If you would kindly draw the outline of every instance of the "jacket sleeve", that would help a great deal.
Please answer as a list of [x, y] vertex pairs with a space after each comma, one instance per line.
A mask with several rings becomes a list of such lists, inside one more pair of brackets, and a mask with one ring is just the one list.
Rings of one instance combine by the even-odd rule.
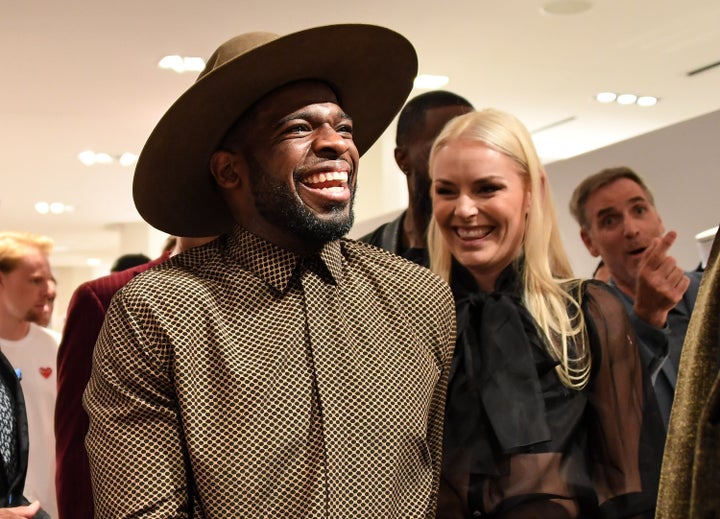
[[76, 290], [69, 305], [57, 358], [57, 388], [58, 392], [55, 411], [56, 467], [56, 483], [59, 517], [65, 519], [80, 517], [85, 518], [94, 517], [93, 502], [88, 461], [84, 441], [88, 426], [88, 418], [82, 406], [82, 394], [90, 377], [92, 353], [105, 315], [105, 308], [90, 284], [82, 284]]
[[86, 445], [90, 461], [97, 517], [120, 518], [132, 517], [155, 518], [186, 517], [189, 504], [185, 458], [178, 407], [171, 374], [171, 357], [163, 334], [154, 319], [152, 309], [141, 301], [130, 304], [124, 299], [122, 290], [112, 301], [95, 349], [91, 379], [85, 392], [84, 401], [90, 422]]

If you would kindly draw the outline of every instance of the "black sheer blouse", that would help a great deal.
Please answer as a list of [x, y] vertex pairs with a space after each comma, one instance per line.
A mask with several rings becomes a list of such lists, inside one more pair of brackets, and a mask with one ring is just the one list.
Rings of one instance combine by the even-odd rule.
[[507, 519], [548, 519], [653, 517], [663, 445], [663, 427], [650, 382], [642, 364], [631, 325], [621, 302], [600, 282], [583, 282], [582, 308], [588, 330], [592, 359], [591, 381], [581, 391], [564, 387], [554, 369], [557, 363], [545, 350], [533, 319], [521, 303], [521, 283], [515, 266], [508, 267], [501, 275], [492, 294], [480, 292], [471, 275], [461, 265], [454, 264], [452, 278], [458, 316], [458, 339], [448, 389], [441, 484], [437, 518], [489, 517]]

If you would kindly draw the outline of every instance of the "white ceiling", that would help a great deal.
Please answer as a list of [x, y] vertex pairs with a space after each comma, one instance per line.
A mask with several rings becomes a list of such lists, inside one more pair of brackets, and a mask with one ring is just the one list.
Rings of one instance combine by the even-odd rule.
[[[62, 2], [43, 0], [0, 0], [0, 45], [3, 71], [0, 87], [0, 167], [0, 229], [24, 230], [51, 235], [56, 241], [55, 265], [72, 264], [92, 255], [110, 261], [117, 251], [119, 233], [112, 228], [117, 223], [139, 221], [131, 199], [132, 170], [115, 165], [88, 168], [79, 162], [76, 154], [85, 149], [119, 154], [125, 151], [138, 153], [158, 118], [194, 80], [194, 75], [180, 75], [156, 68], [157, 61], [167, 53], [208, 57], [219, 43], [239, 33], [257, 30], [286, 33], [317, 25], [353, 22], [381, 24], [406, 35], [417, 47], [421, 73], [447, 74], [452, 80], [446, 88], [465, 96], [478, 107], [493, 106], [515, 113], [533, 131], [567, 120], [554, 128], [535, 132], [536, 143], [546, 162], [597, 148], [720, 109], [720, 66], [688, 78], [688, 72], [720, 61], [720, 0], [594, 0], [591, 9], [578, 15], [552, 16], [541, 12], [544, 0], [407, 1], [365, 0], [360, 2], [223, 0], [69, 0]], [[660, 96], [661, 102], [653, 108], [598, 104], [592, 95], [605, 90]], [[33, 206], [38, 200], [60, 201], [75, 207], [74, 212], [55, 217], [38, 215]]]

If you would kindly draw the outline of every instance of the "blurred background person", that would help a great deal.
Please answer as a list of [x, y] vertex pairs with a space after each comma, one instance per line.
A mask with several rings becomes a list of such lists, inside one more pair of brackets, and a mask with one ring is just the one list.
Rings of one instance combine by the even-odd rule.
[[0, 349], [18, 374], [26, 408], [29, 448], [24, 494], [30, 500], [38, 500], [51, 517], [57, 517], [54, 477], [55, 464], [54, 449], [53, 419], [56, 394], [56, 378], [55, 367], [59, 336], [56, 332], [35, 324], [41, 317], [48, 300], [50, 283], [52, 276], [49, 260], [53, 245], [51, 238], [28, 233], [10, 232], [0, 232]]
[[151, 258], [141, 253], [133, 253], [131, 254], [125, 254], [117, 258], [111, 267], [110, 272], [118, 272], [124, 270], [150, 262]]
[[394, 220], [384, 224], [360, 239], [428, 267], [426, 244], [427, 227], [432, 215], [432, 204], [430, 196], [430, 179], [428, 171], [428, 161], [431, 146], [438, 134], [450, 119], [474, 110], [472, 104], [463, 97], [448, 91], [435, 90], [417, 96], [407, 102], [399, 114], [396, 133], [395, 162], [406, 177], [409, 204], [406, 210]]
[[439, 135], [430, 156], [433, 208], [429, 247], [432, 269], [450, 282], [457, 303], [458, 337], [448, 389], [438, 518], [492, 517], [497, 518], [653, 518], [662, 444], [660, 415], [622, 304], [603, 283], [575, 279], [560, 239], [546, 175], [526, 127], [512, 115], [494, 110], [484, 110], [454, 118]]
[[623, 303], [639, 340], [645, 364], [650, 373], [665, 428], [668, 423], [673, 400], [683, 342], [696, 299], [702, 272], [683, 272], [669, 250], [678, 235], [673, 231], [667, 232], [656, 208], [652, 193], [642, 177], [630, 168], [622, 166], [605, 169], [584, 179], [573, 192], [570, 203], [570, 211], [580, 226], [581, 239], [592, 256], [601, 258], [610, 272], [609, 285]]
[[54, 304], [57, 294], [57, 282], [53, 276], [48, 282], [48, 295], [42, 311], [34, 322], [44, 327], [50, 327], [52, 322], [52, 317], [54, 308]]

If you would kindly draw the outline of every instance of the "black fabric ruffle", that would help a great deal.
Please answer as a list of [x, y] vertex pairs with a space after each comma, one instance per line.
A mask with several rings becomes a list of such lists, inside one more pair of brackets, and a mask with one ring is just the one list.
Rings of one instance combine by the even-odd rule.
[[470, 273], [458, 264], [454, 262], [452, 276], [457, 308], [457, 328], [459, 332], [449, 383], [446, 413], [443, 463], [448, 469], [473, 474], [499, 475], [497, 457], [550, 440], [551, 436], [538, 372], [552, 369], [556, 363], [548, 360], [538, 367], [538, 359], [545, 357], [539, 352], [542, 347], [533, 319], [521, 303], [521, 277], [517, 264], [510, 265], [498, 278], [494, 293], [480, 292]]

